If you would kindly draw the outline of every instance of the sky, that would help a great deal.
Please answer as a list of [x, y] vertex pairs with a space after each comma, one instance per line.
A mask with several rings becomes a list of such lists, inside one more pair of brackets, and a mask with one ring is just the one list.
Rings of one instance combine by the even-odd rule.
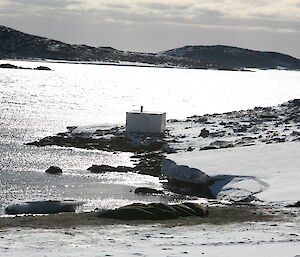
[[0, 24], [28, 33], [62, 41], [67, 43], [78, 44], [85, 44], [95, 46], [110, 46], [120, 50], [147, 52], [157, 52], [187, 45], [227, 45], [263, 51], [274, 51], [288, 54], [300, 59], [300, 0], [0, 0]]

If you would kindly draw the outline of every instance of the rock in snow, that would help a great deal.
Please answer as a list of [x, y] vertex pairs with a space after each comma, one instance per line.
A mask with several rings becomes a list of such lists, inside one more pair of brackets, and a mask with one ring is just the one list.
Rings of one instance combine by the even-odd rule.
[[51, 166], [44, 172], [51, 174], [61, 174], [62, 173], [62, 169], [59, 167], [55, 166]]
[[51, 166], [44, 172], [51, 174], [61, 174], [62, 173], [62, 169], [56, 166]]
[[134, 192], [136, 194], [163, 194], [165, 193], [161, 190], [158, 190], [153, 188], [143, 187], [139, 187], [135, 189]]

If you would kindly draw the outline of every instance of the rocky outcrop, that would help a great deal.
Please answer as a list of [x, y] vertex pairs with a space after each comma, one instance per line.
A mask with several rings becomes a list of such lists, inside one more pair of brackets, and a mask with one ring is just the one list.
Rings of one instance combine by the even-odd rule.
[[300, 60], [287, 55], [273, 52], [262, 52], [234, 47], [222, 46], [188, 46], [174, 49], [159, 53], [145, 53], [122, 51], [109, 47], [95, 47], [84, 45], [76, 45], [64, 43], [59, 41], [24, 33], [4, 26], [0, 26], [0, 58], [33, 59], [48, 59], [74, 61], [98, 61], [110, 63], [112, 65], [121, 65], [126, 66], [130, 65], [143, 66], [175, 67], [207, 69], [236, 70], [242, 70], [247, 67], [268, 69], [273, 68], [300, 69]]
[[201, 137], [205, 138], [209, 136], [209, 131], [207, 129], [203, 128], [200, 133], [199, 136], [200, 137]]
[[94, 173], [113, 172], [136, 172], [142, 174], [154, 176], [160, 176], [161, 172], [162, 154], [165, 149], [166, 143], [163, 135], [156, 136], [139, 134], [134, 136], [125, 134], [123, 127], [116, 127], [106, 130], [101, 130], [99, 129], [87, 135], [84, 132], [80, 133], [75, 133], [72, 126], [68, 132], [60, 133], [54, 136], [49, 136], [41, 139], [41, 140], [29, 143], [26, 145], [44, 146], [55, 145], [65, 147], [73, 147], [94, 150], [99, 150], [115, 152], [118, 151], [136, 153], [133, 157], [138, 161], [134, 167], [129, 167], [121, 166], [115, 167], [104, 165], [94, 165], [88, 168], [88, 170]]
[[[132, 65], [143, 66], [143, 64], [147, 66], [174, 67], [208, 68], [224, 68], [220, 65], [209, 65], [201, 60], [194, 60], [186, 58], [180, 58], [172, 56], [160, 54], [120, 51], [110, 47], [95, 47], [84, 45], [77, 45], [69, 44], [59, 41], [24, 33], [4, 26], [0, 26], [0, 58], [33, 59], [48, 59], [74, 61], [98, 61], [111, 63], [127, 66], [131, 63]], [[128, 64], [122, 64], [122, 62], [126, 62]]]
[[[199, 116], [195, 115], [190, 117], [183, 121], [171, 121], [167, 123], [167, 127], [171, 127], [170, 134], [172, 136], [168, 142], [168, 146], [176, 151], [186, 151], [187, 147], [192, 147], [194, 151], [201, 150], [211, 150], [235, 147], [242, 147], [263, 144], [272, 144], [286, 142], [300, 141], [300, 99], [294, 99], [280, 105], [271, 107], [256, 107], [252, 109], [215, 114], [207, 114], [203, 116]], [[206, 122], [197, 122], [205, 116]], [[183, 134], [182, 127], [186, 127]]]
[[204, 217], [208, 216], [208, 212], [207, 208], [199, 204], [195, 203], [185, 203], [172, 205], [161, 203], [141, 204], [143, 203], [133, 203], [135, 204], [128, 205], [112, 210], [99, 211], [98, 217], [103, 218], [115, 219], [122, 220], [160, 220], [177, 219], [181, 217], [186, 217], [197, 216]]
[[154, 137], [142, 136], [144, 135], [133, 137], [127, 136], [125, 132], [121, 129], [111, 129], [109, 132], [105, 131], [105, 132], [98, 130], [93, 133], [89, 135], [79, 134], [73, 134], [69, 132], [61, 133], [54, 136], [49, 136], [41, 139], [41, 140], [28, 143], [26, 145], [46, 146], [53, 145], [71, 147], [81, 148], [93, 150], [115, 151], [130, 152], [139, 152], [141, 153], [162, 150], [165, 144], [164, 140], [160, 137]]
[[93, 165], [87, 169], [93, 173], [97, 173], [114, 172], [132, 172], [134, 171], [133, 168], [124, 166], [120, 166], [114, 167], [107, 165]]
[[49, 174], [61, 174], [63, 173], [62, 169], [56, 166], [50, 166], [45, 172]]
[[36, 70], [47, 70], [45, 71], [51, 70], [49, 67], [45, 66], [39, 66], [33, 69]]
[[163, 52], [165, 54], [172, 56], [182, 57], [189, 58], [196, 60], [205, 60], [210, 63], [221, 64], [227, 67], [236, 68], [255, 68], [272, 69], [277, 68], [296, 69], [300, 70], [300, 60], [291, 56], [279, 53], [273, 52], [268, 52], [256, 51], [235, 47], [220, 45], [215, 45], [213, 46], [187, 46], [170, 50]]
[[3, 64], [0, 64], [0, 68], [11, 69], [19, 69], [34, 70], [52, 70], [48, 67], [44, 66], [39, 66], [35, 68], [32, 69], [32, 68], [23, 67], [14, 65], [12, 64], [7, 63]]
[[136, 194], [150, 194], [154, 195], [163, 194], [165, 193], [161, 190], [153, 189], [154, 188], [143, 187], [139, 187], [135, 189], [134, 192]]
[[300, 201], [297, 201], [296, 203], [285, 206], [287, 207], [300, 207]]

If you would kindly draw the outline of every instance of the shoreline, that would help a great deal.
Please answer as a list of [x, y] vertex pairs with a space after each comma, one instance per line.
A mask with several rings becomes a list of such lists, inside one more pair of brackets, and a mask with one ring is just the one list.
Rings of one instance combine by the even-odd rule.
[[[212, 177], [207, 177], [206, 171], [202, 169], [201, 165], [188, 167], [176, 165], [178, 156], [184, 155], [196, 159], [201, 157], [201, 152], [208, 152], [223, 149], [242, 149], [253, 146], [274, 145], [281, 143], [293, 143], [297, 144], [300, 140], [300, 118], [298, 114], [300, 109], [300, 99], [294, 99], [280, 105], [272, 107], [257, 107], [253, 109], [216, 114], [209, 114], [200, 116], [196, 115], [190, 117], [185, 120], [168, 120], [165, 134], [161, 135], [155, 134], [150, 135], [136, 134], [127, 134], [123, 126], [104, 129], [96, 126], [92, 128], [86, 127], [67, 127], [68, 131], [60, 133], [54, 136], [50, 136], [26, 144], [41, 147], [54, 145], [64, 147], [72, 147], [93, 150], [100, 150], [112, 152], [131, 152], [133, 156], [134, 167], [121, 166], [115, 167], [105, 165], [93, 164], [88, 170], [93, 173], [118, 172], [134, 172], [140, 174], [166, 178], [168, 183], [163, 184], [166, 191], [182, 194], [208, 198], [224, 199], [231, 201], [247, 201], [249, 196], [255, 195], [267, 189], [269, 185], [253, 175], [251, 171], [242, 175], [229, 173], [217, 173]], [[231, 189], [228, 199], [228, 191], [222, 190], [223, 196], [220, 195], [222, 188], [233, 181], [237, 181], [237, 188], [247, 180], [251, 188], [242, 188], [243, 192], [238, 188], [234, 193]], [[169, 174], [163, 172], [167, 169], [164, 165], [166, 157], [170, 159], [172, 164], [178, 171], [184, 169], [179, 176], [174, 173], [178, 172], [174, 170]], [[187, 177], [193, 177], [183, 172], [192, 172], [192, 168], [196, 168], [200, 182], [186, 180]], [[282, 152], [287, 154], [287, 148]], [[269, 150], [265, 148], [260, 152]], [[180, 182], [190, 183], [185, 185]], [[274, 151], [269, 153], [276, 155]], [[246, 158], [246, 155], [239, 158]], [[235, 194], [230, 198], [231, 193]]]
[[[300, 100], [296, 99], [275, 107], [257, 107], [251, 110], [199, 116], [195, 115], [183, 121], [173, 120], [168, 121], [168, 130], [165, 136], [137, 136], [126, 136], [122, 127], [100, 130], [95, 127], [95, 131], [87, 133], [83, 130], [72, 127], [66, 132], [44, 138], [38, 141], [27, 144], [39, 146], [56, 145], [64, 147], [75, 147], [93, 150], [122, 151], [135, 153], [134, 159], [138, 159], [138, 164], [133, 168], [119, 166], [110, 171], [105, 166], [103, 170], [98, 170], [100, 166], [94, 165], [95, 173], [110, 172], [118, 172], [118, 168], [126, 172], [136, 172], [144, 175], [159, 176], [158, 172], [161, 168], [161, 156], [175, 156], [179, 154], [185, 155], [190, 154], [197, 156], [203, 152], [212, 152], [221, 149], [237, 149], [242, 147], [248, 150], [247, 146], [272, 144], [288, 142], [298, 143], [300, 139], [300, 132], [296, 131], [300, 128], [298, 112], [300, 107]], [[265, 202], [258, 203], [255, 197], [248, 202], [248, 197], [263, 191], [255, 191], [236, 202], [239, 206], [208, 206], [211, 214], [205, 218], [181, 218], [177, 220], [168, 220], [161, 223], [180, 224], [197, 224], [201, 223], [218, 224], [245, 222], [283, 220], [294, 217], [298, 210], [287, 211], [282, 205], [273, 206]], [[116, 224], [148, 224], [157, 223], [157, 221], [119, 221], [104, 220], [97, 217], [95, 212], [87, 213], [73, 213], [39, 216], [28, 215], [23, 216], [5, 217], [0, 218], [0, 227], [49, 227], [109, 225]], [[235, 141], [229, 141], [228, 138], [235, 138]], [[212, 147], [205, 148], [204, 144]], [[249, 179], [252, 174], [247, 174]], [[231, 204], [235, 203], [231, 198]], [[237, 188], [239, 194], [241, 189]], [[273, 133], [276, 128], [277, 133]], [[152, 169], [156, 165], [155, 171]]]
[[286, 208], [284, 209], [276, 207], [262, 206], [226, 206], [212, 206], [208, 207], [209, 213], [208, 217], [184, 217], [176, 219], [160, 220], [155, 220], [151, 221], [147, 220], [122, 220], [101, 218], [97, 217], [97, 212], [75, 213], [65, 213], [41, 215], [16, 215], [0, 218], [0, 229], [15, 228], [42, 228], [46, 229], [53, 228], [66, 228], [88, 226], [130, 225], [134, 226], [138, 225], [155, 224], [174, 226], [190, 226], [202, 224], [221, 225], [249, 222], [277, 222], [290, 221], [299, 214], [299, 209], [295, 208]]

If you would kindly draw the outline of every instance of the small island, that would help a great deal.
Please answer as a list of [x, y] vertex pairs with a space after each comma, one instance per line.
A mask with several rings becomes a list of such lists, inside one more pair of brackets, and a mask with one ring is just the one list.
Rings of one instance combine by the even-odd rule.
[[35, 68], [31, 68], [19, 66], [14, 65], [9, 63], [4, 63], [6, 64], [0, 64], [0, 68], [9, 69], [17, 69], [32, 70], [41, 70], [50, 71], [52, 70], [48, 67], [44, 66], [39, 66]]

